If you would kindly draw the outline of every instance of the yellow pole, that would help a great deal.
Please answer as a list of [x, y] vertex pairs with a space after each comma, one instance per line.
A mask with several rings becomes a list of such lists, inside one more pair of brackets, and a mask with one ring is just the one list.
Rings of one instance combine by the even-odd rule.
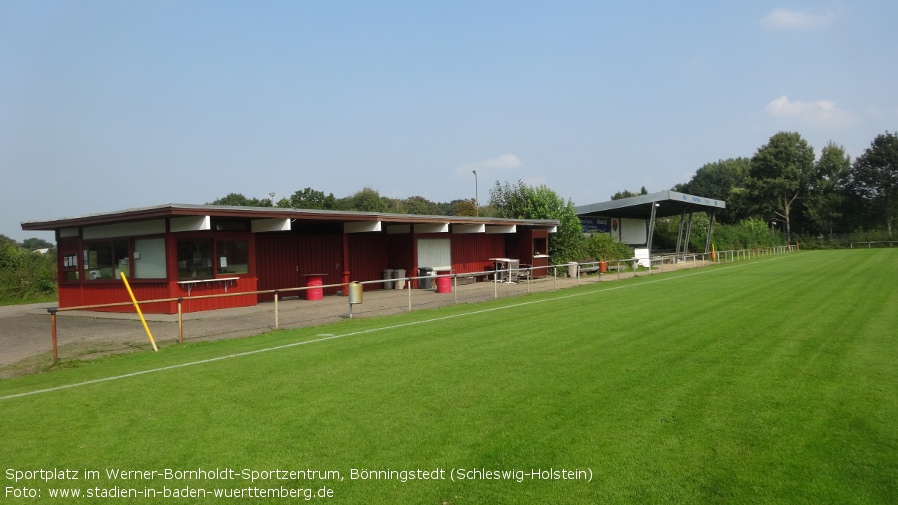
[[158, 349], [149, 329], [138, 303], [128, 282], [125, 273], [121, 271], [121, 278], [129, 294], [139, 316], [145, 330], [153, 347], [154, 351], [158, 352]]

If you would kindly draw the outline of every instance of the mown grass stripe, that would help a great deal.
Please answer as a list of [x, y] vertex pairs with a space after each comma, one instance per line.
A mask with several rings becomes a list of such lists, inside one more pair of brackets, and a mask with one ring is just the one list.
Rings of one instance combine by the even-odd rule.
[[[0, 400], [5, 400], [28, 396], [53, 392], [73, 388], [130, 378], [150, 374], [210, 363], [305, 345], [323, 342], [336, 339], [361, 335], [374, 332], [394, 330], [416, 325], [434, 323], [456, 318], [485, 314], [502, 310], [513, 309], [529, 305], [570, 299], [610, 291], [635, 287], [640, 284], [626, 284], [595, 291], [581, 291], [576, 293], [564, 294], [550, 298], [520, 302], [508, 305], [475, 310], [462, 313], [393, 325], [386, 326], [342, 334], [325, 336], [320, 338], [238, 353], [168, 366], [155, 368], [124, 374], [46, 388], [25, 392], [0, 396]], [[647, 284], [672, 280], [679, 277], [663, 277], [643, 282]], [[715, 270], [704, 270], [685, 274], [680, 277], [711, 273]], [[725, 269], [734, 268], [743, 264], [721, 267]]]
[[[472, 307], [456, 307], [335, 327], [338, 334], [448, 315], [435, 324], [419, 324], [316, 345], [265, 353], [157, 374], [148, 380], [115, 382], [5, 402], [0, 428], [5, 437], [0, 457], [10, 467], [197, 466], [355, 468], [591, 468], [593, 482], [334, 482], [338, 503], [659, 503], [821, 503], [891, 503], [898, 494], [898, 389], [896, 364], [894, 276], [898, 273], [894, 252], [833, 252], [793, 254], [786, 260], [715, 270], [719, 275], [671, 275], [623, 284], [639, 289], [598, 286], [562, 294], [563, 300], [499, 309], [519, 301], [490, 302], [491, 312], [463, 317]], [[184, 360], [217, 349], [238, 350], [308, 334], [298, 330], [239, 341], [184, 347], [175, 358]], [[99, 368], [145, 365], [147, 357], [135, 356], [99, 364]], [[88, 376], [95, 371], [71, 370], [65, 377]], [[524, 302], [554, 298], [540, 294]]]

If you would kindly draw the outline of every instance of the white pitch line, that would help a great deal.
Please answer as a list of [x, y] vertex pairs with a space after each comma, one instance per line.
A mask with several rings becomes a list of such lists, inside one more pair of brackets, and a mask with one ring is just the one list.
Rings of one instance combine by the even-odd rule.
[[[667, 277], [651, 280], [637, 284], [627, 284], [599, 290], [568, 294], [540, 300], [532, 300], [514, 304], [417, 321], [357, 331], [339, 335], [327, 335], [320, 338], [238, 353], [212, 358], [125, 374], [75, 383], [4, 396], [0, 396], [0, 401], [62, 390], [94, 384], [124, 379], [154, 373], [193, 366], [241, 357], [342, 338], [436, 322], [462, 317], [477, 315], [507, 309], [583, 296], [591, 295], [662, 282], [715, 272], [748, 265], [747, 263], [732, 265], [711, 270], [705, 270], [687, 273], [676, 277]], [[783, 258], [777, 257], [752, 263], [772, 261]]]

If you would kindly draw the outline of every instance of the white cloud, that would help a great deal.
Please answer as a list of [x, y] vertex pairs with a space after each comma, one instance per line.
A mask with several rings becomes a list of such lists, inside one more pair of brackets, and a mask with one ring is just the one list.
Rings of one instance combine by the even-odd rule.
[[854, 114], [837, 107], [835, 101], [824, 100], [812, 102], [791, 101], [784, 95], [768, 103], [765, 109], [768, 115], [779, 118], [794, 119], [817, 126], [829, 128], [838, 127], [853, 123], [855, 119]]
[[769, 28], [780, 30], [818, 28], [827, 26], [833, 22], [838, 16], [835, 11], [828, 9], [821, 13], [806, 12], [793, 10], [784, 8], [776, 8], [766, 15], [762, 21]]
[[456, 168], [456, 174], [462, 174], [469, 173], [474, 170], [482, 171], [489, 170], [510, 170], [520, 168], [522, 164], [519, 158], [513, 154], [505, 154], [500, 156], [486, 160], [475, 162], [467, 163], [460, 165]]

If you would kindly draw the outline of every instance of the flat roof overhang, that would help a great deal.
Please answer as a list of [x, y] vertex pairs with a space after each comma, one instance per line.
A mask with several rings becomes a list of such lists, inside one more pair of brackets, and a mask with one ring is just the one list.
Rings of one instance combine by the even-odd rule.
[[556, 220], [541, 220], [454, 216], [432, 216], [422, 215], [319, 210], [309, 209], [289, 209], [273, 207], [249, 207], [179, 204], [163, 205], [49, 220], [21, 222], [22, 230], [38, 230], [49, 231], [70, 228], [178, 217], [203, 216], [252, 220], [269, 219], [287, 219], [308, 222], [380, 222], [394, 224], [456, 224], [506, 226], [516, 225], [554, 230], [560, 223]]
[[[689, 226], [686, 232], [684, 241], [682, 220], [676, 248], [676, 254], [680, 254], [681, 244], [685, 250], [688, 245], [691, 228], [691, 215], [695, 212], [708, 212], [713, 216], [716, 211], [726, 209], [726, 201], [686, 194], [668, 190], [660, 192], [615, 200], [577, 207], [576, 212], [580, 218], [595, 217], [642, 219], [649, 221], [649, 226], [646, 247], [651, 251], [655, 219], [661, 217], [684, 216], [689, 213]], [[709, 219], [705, 250], [710, 249], [712, 219]]]
[[619, 218], [652, 219], [652, 204], [655, 208], [654, 217], [668, 217], [681, 215], [684, 210], [696, 212], [705, 212], [726, 209], [726, 201], [713, 199], [671, 191], [664, 191], [655, 193], [626, 198], [577, 207], [576, 212], [578, 216], [613, 217]]

